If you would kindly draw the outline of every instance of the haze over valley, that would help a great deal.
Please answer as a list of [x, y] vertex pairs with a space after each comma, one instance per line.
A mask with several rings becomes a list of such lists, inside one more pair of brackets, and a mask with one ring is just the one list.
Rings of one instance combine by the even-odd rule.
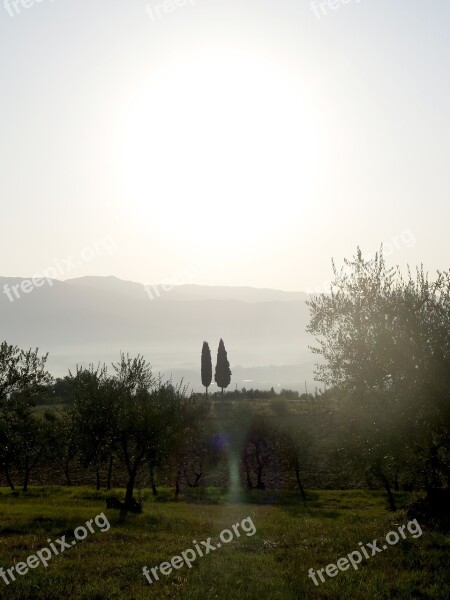
[[[54, 375], [62, 377], [77, 364], [86, 366], [90, 363], [117, 361], [120, 350], [133, 354], [142, 353], [156, 372], [160, 372], [178, 382], [182, 379], [196, 391], [202, 391], [199, 363], [202, 342], [208, 339], [214, 356], [220, 337], [226, 341], [232, 372], [230, 389], [239, 388], [279, 389], [287, 388], [305, 391], [305, 381], [309, 391], [314, 390], [313, 371], [316, 358], [307, 347], [314, 341], [305, 331], [308, 322], [307, 293], [245, 287], [182, 285], [166, 291], [160, 286], [148, 286], [111, 277], [82, 277], [64, 281], [52, 280], [26, 294], [16, 287], [19, 297], [12, 291], [9, 299], [5, 293], [0, 294], [0, 315], [4, 337], [22, 347], [39, 347], [42, 352], [49, 352], [48, 367]], [[0, 278], [0, 290], [23, 284], [23, 278]]]

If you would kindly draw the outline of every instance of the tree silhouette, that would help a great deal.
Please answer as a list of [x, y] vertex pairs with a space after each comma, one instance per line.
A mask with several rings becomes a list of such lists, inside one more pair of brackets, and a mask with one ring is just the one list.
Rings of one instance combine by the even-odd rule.
[[231, 378], [231, 372], [229, 363], [227, 357], [227, 353], [222, 339], [220, 339], [217, 356], [217, 362], [215, 372], [215, 381], [222, 390], [222, 396], [223, 394], [223, 390], [230, 384]]
[[205, 340], [203, 343], [201, 359], [201, 376], [202, 384], [206, 389], [206, 398], [208, 398], [208, 388], [211, 384], [212, 380], [212, 362], [210, 349], [208, 344]]

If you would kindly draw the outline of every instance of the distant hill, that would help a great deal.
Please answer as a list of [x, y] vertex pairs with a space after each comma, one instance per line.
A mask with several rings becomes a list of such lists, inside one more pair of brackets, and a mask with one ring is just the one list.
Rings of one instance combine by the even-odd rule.
[[117, 361], [120, 349], [132, 354], [143, 353], [156, 370], [172, 375], [175, 381], [182, 377], [196, 389], [201, 389], [199, 371], [202, 340], [209, 341], [214, 361], [219, 338], [224, 339], [233, 371], [231, 387], [293, 387], [304, 390], [305, 379], [312, 390], [313, 384], [313, 364], [316, 359], [307, 348], [314, 341], [304, 332], [309, 319], [305, 293], [243, 287], [182, 285], [165, 292], [161, 286], [150, 286], [146, 289], [142, 284], [120, 280], [114, 277], [85, 277], [64, 281], [53, 280], [24, 294], [19, 288], [20, 298], [11, 302], [4, 292], [4, 286], [21, 285], [22, 278], [0, 278], [0, 338], [23, 347], [37, 347], [50, 353], [49, 366], [54, 375], [64, 375], [77, 364]]

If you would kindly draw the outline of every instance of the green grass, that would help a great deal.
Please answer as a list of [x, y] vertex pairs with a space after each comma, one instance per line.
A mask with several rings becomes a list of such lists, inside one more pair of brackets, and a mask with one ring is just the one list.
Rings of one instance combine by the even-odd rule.
[[[61, 600], [66, 598], [89, 600], [129, 600], [161, 598], [180, 599], [261, 600], [288, 600], [302, 598], [347, 599], [429, 598], [447, 600], [450, 596], [450, 580], [448, 564], [450, 537], [424, 530], [422, 536], [414, 540], [411, 536], [362, 563], [358, 571], [348, 570], [316, 587], [307, 576], [309, 568], [320, 569], [358, 548], [358, 542], [368, 543], [407, 522], [403, 509], [394, 514], [387, 512], [385, 498], [381, 492], [351, 491], [312, 491], [305, 506], [293, 492], [253, 492], [242, 496], [240, 503], [229, 503], [221, 490], [197, 491], [176, 502], [168, 490], [163, 490], [157, 502], [146, 494], [143, 514], [121, 517], [117, 510], [105, 510], [105, 494], [88, 488], [34, 487], [26, 494], [0, 490], [0, 564], [4, 569], [22, 561], [47, 544], [47, 538], [54, 540], [65, 534], [71, 542], [73, 529], [105, 511], [112, 528], [104, 533], [97, 531], [50, 561], [47, 570], [41, 565], [7, 586], [0, 578], [0, 597], [15, 600]], [[220, 532], [250, 515], [256, 527], [256, 534], [250, 538], [244, 535], [203, 558], [197, 558], [192, 569], [182, 568], [150, 585], [142, 575], [142, 566], [154, 567], [192, 546], [192, 540], [205, 540], [210, 536], [216, 544]], [[398, 494], [399, 507], [404, 507], [410, 497]]]

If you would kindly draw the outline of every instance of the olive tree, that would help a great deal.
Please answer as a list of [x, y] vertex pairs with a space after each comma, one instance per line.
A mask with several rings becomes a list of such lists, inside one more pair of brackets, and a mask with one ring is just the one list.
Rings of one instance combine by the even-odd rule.
[[[382, 249], [371, 259], [365, 259], [359, 247], [356, 256], [346, 261], [339, 271], [333, 262], [334, 277], [329, 294], [314, 296], [308, 303], [311, 315], [308, 331], [316, 336], [318, 345], [311, 349], [325, 360], [316, 369], [316, 380], [347, 393], [348, 401], [345, 406], [351, 440], [362, 451], [353, 456], [384, 485], [392, 503], [390, 474], [414, 454], [410, 449], [414, 447], [425, 456], [421, 466], [426, 466], [428, 456], [433, 456], [440, 476], [449, 481], [448, 455], [450, 436], [449, 392], [450, 388], [450, 280], [448, 272], [439, 272], [432, 281], [421, 267], [403, 277], [399, 268], [386, 268]], [[437, 449], [443, 459], [437, 462]], [[409, 461], [408, 468], [413, 469], [413, 464]]]

